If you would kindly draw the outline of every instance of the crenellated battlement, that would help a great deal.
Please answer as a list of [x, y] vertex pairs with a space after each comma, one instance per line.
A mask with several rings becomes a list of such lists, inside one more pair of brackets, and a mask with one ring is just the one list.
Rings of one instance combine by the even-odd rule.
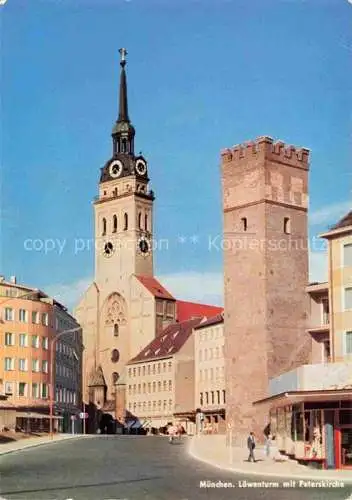
[[309, 169], [309, 157], [310, 151], [305, 148], [296, 147], [292, 145], [289, 145], [279, 140], [274, 142], [274, 139], [268, 136], [262, 136], [252, 141], [245, 142], [223, 150], [221, 151], [222, 163], [230, 163], [239, 164], [245, 161], [253, 160], [262, 158], [271, 161], [283, 163], [305, 169]]

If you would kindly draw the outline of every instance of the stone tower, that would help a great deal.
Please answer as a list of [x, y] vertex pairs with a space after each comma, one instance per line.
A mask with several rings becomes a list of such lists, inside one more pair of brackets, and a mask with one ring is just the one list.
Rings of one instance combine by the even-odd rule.
[[224, 252], [225, 311], [225, 339], [226, 401], [227, 420], [232, 422], [234, 442], [241, 445], [248, 432], [253, 429], [260, 438], [267, 422], [266, 409], [253, 407], [252, 403], [267, 396], [268, 380], [307, 361], [309, 341], [305, 331], [308, 309], [308, 300], [305, 290], [308, 280], [308, 239], [307, 226], [309, 150], [287, 146], [281, 142], [274, 143], [270, 137], [260, 137], [255, 141], [224, 150], [222, 154], [222, 179], [224, 226], [224, 240], [222, 244]]

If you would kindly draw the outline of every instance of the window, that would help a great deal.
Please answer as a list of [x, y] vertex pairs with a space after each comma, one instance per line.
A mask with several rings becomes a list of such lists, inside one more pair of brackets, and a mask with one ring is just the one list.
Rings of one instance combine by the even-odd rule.
[[168, 383], [169, 391], [173, 390], [172, 389], [172, 382], [173, 381], [169, 380], [169, 385]]
[[205, 392], [205, 403], [208, 404], [209, 404], [209, 396], [208, 392]]
[[48, 337], [43, 337], [42, 341], [42, 345], [43, 349], [48, 350]]
[[13, 383], [11, 382], [5, 382], [5, 395], [12, 395], [13, 393]]
[[158, 390], [160, 393], [161, 389], [161, 381], [159, 381], [158, 384]]
[[115, 214], [113, 217], [113, 233], [116, 233], [117, 231], [117, 217]]
[[247, 231], [247, 218], [243, 217], [245, 218], [241, 218], [242, 229], [243, 231]]
[[227, 403], [226, 402], [226, 397], [225, 390], [222, 391], [223, 399], [223, 404]]
[[119, 333], [119, 325], [115, 323], [114, 326], [114, 337], [118, 337]]
[[347, 310], [352, 309], [352, 287], [348, 288], [345, 288], [344, 293], [344, 298], [345, 310]]
[[33, 335], [32, 338], [32, 347], [35, 348], [39, 348], [39, 337], [37, 335]]
[[19, 360], [19, 370], [22, 371], [27, 371], [27, 359], [23, 358], [22, 358], [20, 359]]
[[216, 347], [215, 353], [215, 357], [218, 358], [219, 358], [220, 354], [219, 349], [219, 347]]
[[19, 337], [19, 345], [22, 347], [27, 347], [28, 345], [28, 338], [27, 334], [20, 334]]
[[13, 358], [11, 358], [5, 357], [5, 371], [12, 371], [14, 368], [14, 362]]
[[47, 384], [42, 384], [42, 398], [45, 399], [48, 397], [48, 388]]
[[102, 236], [105, 236], [106, 235], [107, 227], [106, 219], [104, 217], [102, 220]]
[[145, 231], [148, 231], [148, 214], [145, 214], [144, 223], [144, 227]]
[[344, 250], [343, 259], [343, 263], [344, 267], [352, 267], [352, 244], [345, 244], [343, 250]]
[[139, 212], [138, 217], [138, 228], [141, 229], [142, 229], [142, 216], [141, 212]]
[[200, 393], [200, 404], [202, 407], [203, 403], [203, 393]]
[[32, 359], [32, 371], [35, 372], [39, 372], [39, 360], [37, 359]]
[[221, 391], [217, 390], [217, 404], [220, 404], [220, 392]]
[[345, 337], [346, 335], [346, 354], [352, 354], [352, 331], [348, 331], [350, 332], [346, 332]]
[[125, 231], [128, 230], [128, 214], [126, 213], [124, 213], [124, 229]]
[[39, 322], [39, 312], [35, 311], [32, 311], [32, 323], [34, 324], [38, 324]]
[[166, 391], [167, 389], [167, 383], [164, 379], [163, 384], [163, 391]]
[[26, 396], [27, 390], [27, 384], [23, 382], [20, 382], [19, 385], [18, 395], [21, 397]]
[[47, 326], [49, 325], [49, 320], [48, 313], [43, 313], [42, 316], [42, 325]]
[[286, 217], [284, 219], [284, 233], [287, 234], [291, 234], [291, 229], [290, 218]]
[[14, 319], [14, 312], [12, 308], [6, 307], [5, 310], [5, 320], [8, 321], [13, 321]]
[[25, 309], [20, 309], [19, 312], [19, 321], [21, 322], [28, 323], [28, 311], [24, 310]]
[[5, 333], [5, 345], [8, 346], [13, 346], [15, 343], [14, 334], [12, 333]]
[[211, 391], [211, 404], [214, 404], [215, 403], [214, 392], [215, 391]]
[[32, 398], [39, 398], [39, 385], [37, 383], [33, 383], [32, 386]]
[[42, 372], [44, 373], [48, 373], [48, 361], [44, 360], [42, 362]]

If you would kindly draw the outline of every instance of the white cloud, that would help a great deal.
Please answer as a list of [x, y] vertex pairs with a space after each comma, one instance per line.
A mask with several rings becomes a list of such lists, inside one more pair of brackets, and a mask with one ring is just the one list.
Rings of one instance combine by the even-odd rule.
[[310, 225], [317, 225], [322, 224], [337, 223], [339, 219], [345, 215], [350, 209], [351, 211], [352, 203], [350, 202], [346, 201], [344, 202], [336, 203], [329, 205], [327, 205], [317, 210], [313, 211], [309, 213], [309, 221]]
[[161, 275], [156, 277], [174, 297], [181, 300], [192, 301], [206, 304], [223, 306], [223, 277], [221, 272], [203, 272], [187, 271], [179, 273]]
[[[223, 306], [223, 277], [222, 272], [207, 272], [185, 271], [185, 272], [165, 274], [156, 277], [166, 289], [177, 299], [215, 305]], [[45, 292], [60, 302], [72, 311], [77, 304], [79, 300], [92, 282], [92, 278], [83, 278], [70, 284], [64, 284], [50, 285], [44, 288]], [[327, 281], [327, 261], [326, 252], [322, 251], [311, 251], [309, 261], [309, 282]]]
[[92, 278], [83, 278], [79, 280], [70, 284], [53, 284], [43, 288], [44, 292], [51, 296], [64, 305], [70, 310], [72, 311], [77, 304], [79, 300], [84, 293], [93, 281]]

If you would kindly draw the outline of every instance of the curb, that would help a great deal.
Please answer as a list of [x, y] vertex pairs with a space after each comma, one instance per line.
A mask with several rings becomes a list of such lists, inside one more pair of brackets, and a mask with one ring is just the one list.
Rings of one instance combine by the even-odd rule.
[[313, 481], [338, 481], [344, 483], [344, 486], [352, 485], [352, 477], [348, 478], [336, 476], [323, 477], [306, 475], [303, 474], [301, 475], [286, 473], [287, 474], [273, 472], [271, 473], [266, 472], [248, 471], [247, 469], [235, 468], [228, 465], [220, 465], [214, 461], [207, 459], [205, 459], [197, 454], [193, 449], [194, 447], [193, 442], [191, 442], [188, 451], [189, 455], [193, 458], [201, 462], [223, 471], [227, 471], [235, 473], [245, 474], [250, 476], [269, 477], [274, 478], [274, 477], [286, 479], [308, 480]]
[[9, 450], [3, 451], [2, 452], [0, 448], [0, 457], [9, 454], [19, 452], [26, 449], [49, 445], [56, 443], [63, 442], [68, 440], [75, 439], [83, 438], [86, 436], [81, 435], [78, 436], [73, 436], [67, 437], [60, 439], [50, 440], [38, 443], [33, 443], [17, 448]]

